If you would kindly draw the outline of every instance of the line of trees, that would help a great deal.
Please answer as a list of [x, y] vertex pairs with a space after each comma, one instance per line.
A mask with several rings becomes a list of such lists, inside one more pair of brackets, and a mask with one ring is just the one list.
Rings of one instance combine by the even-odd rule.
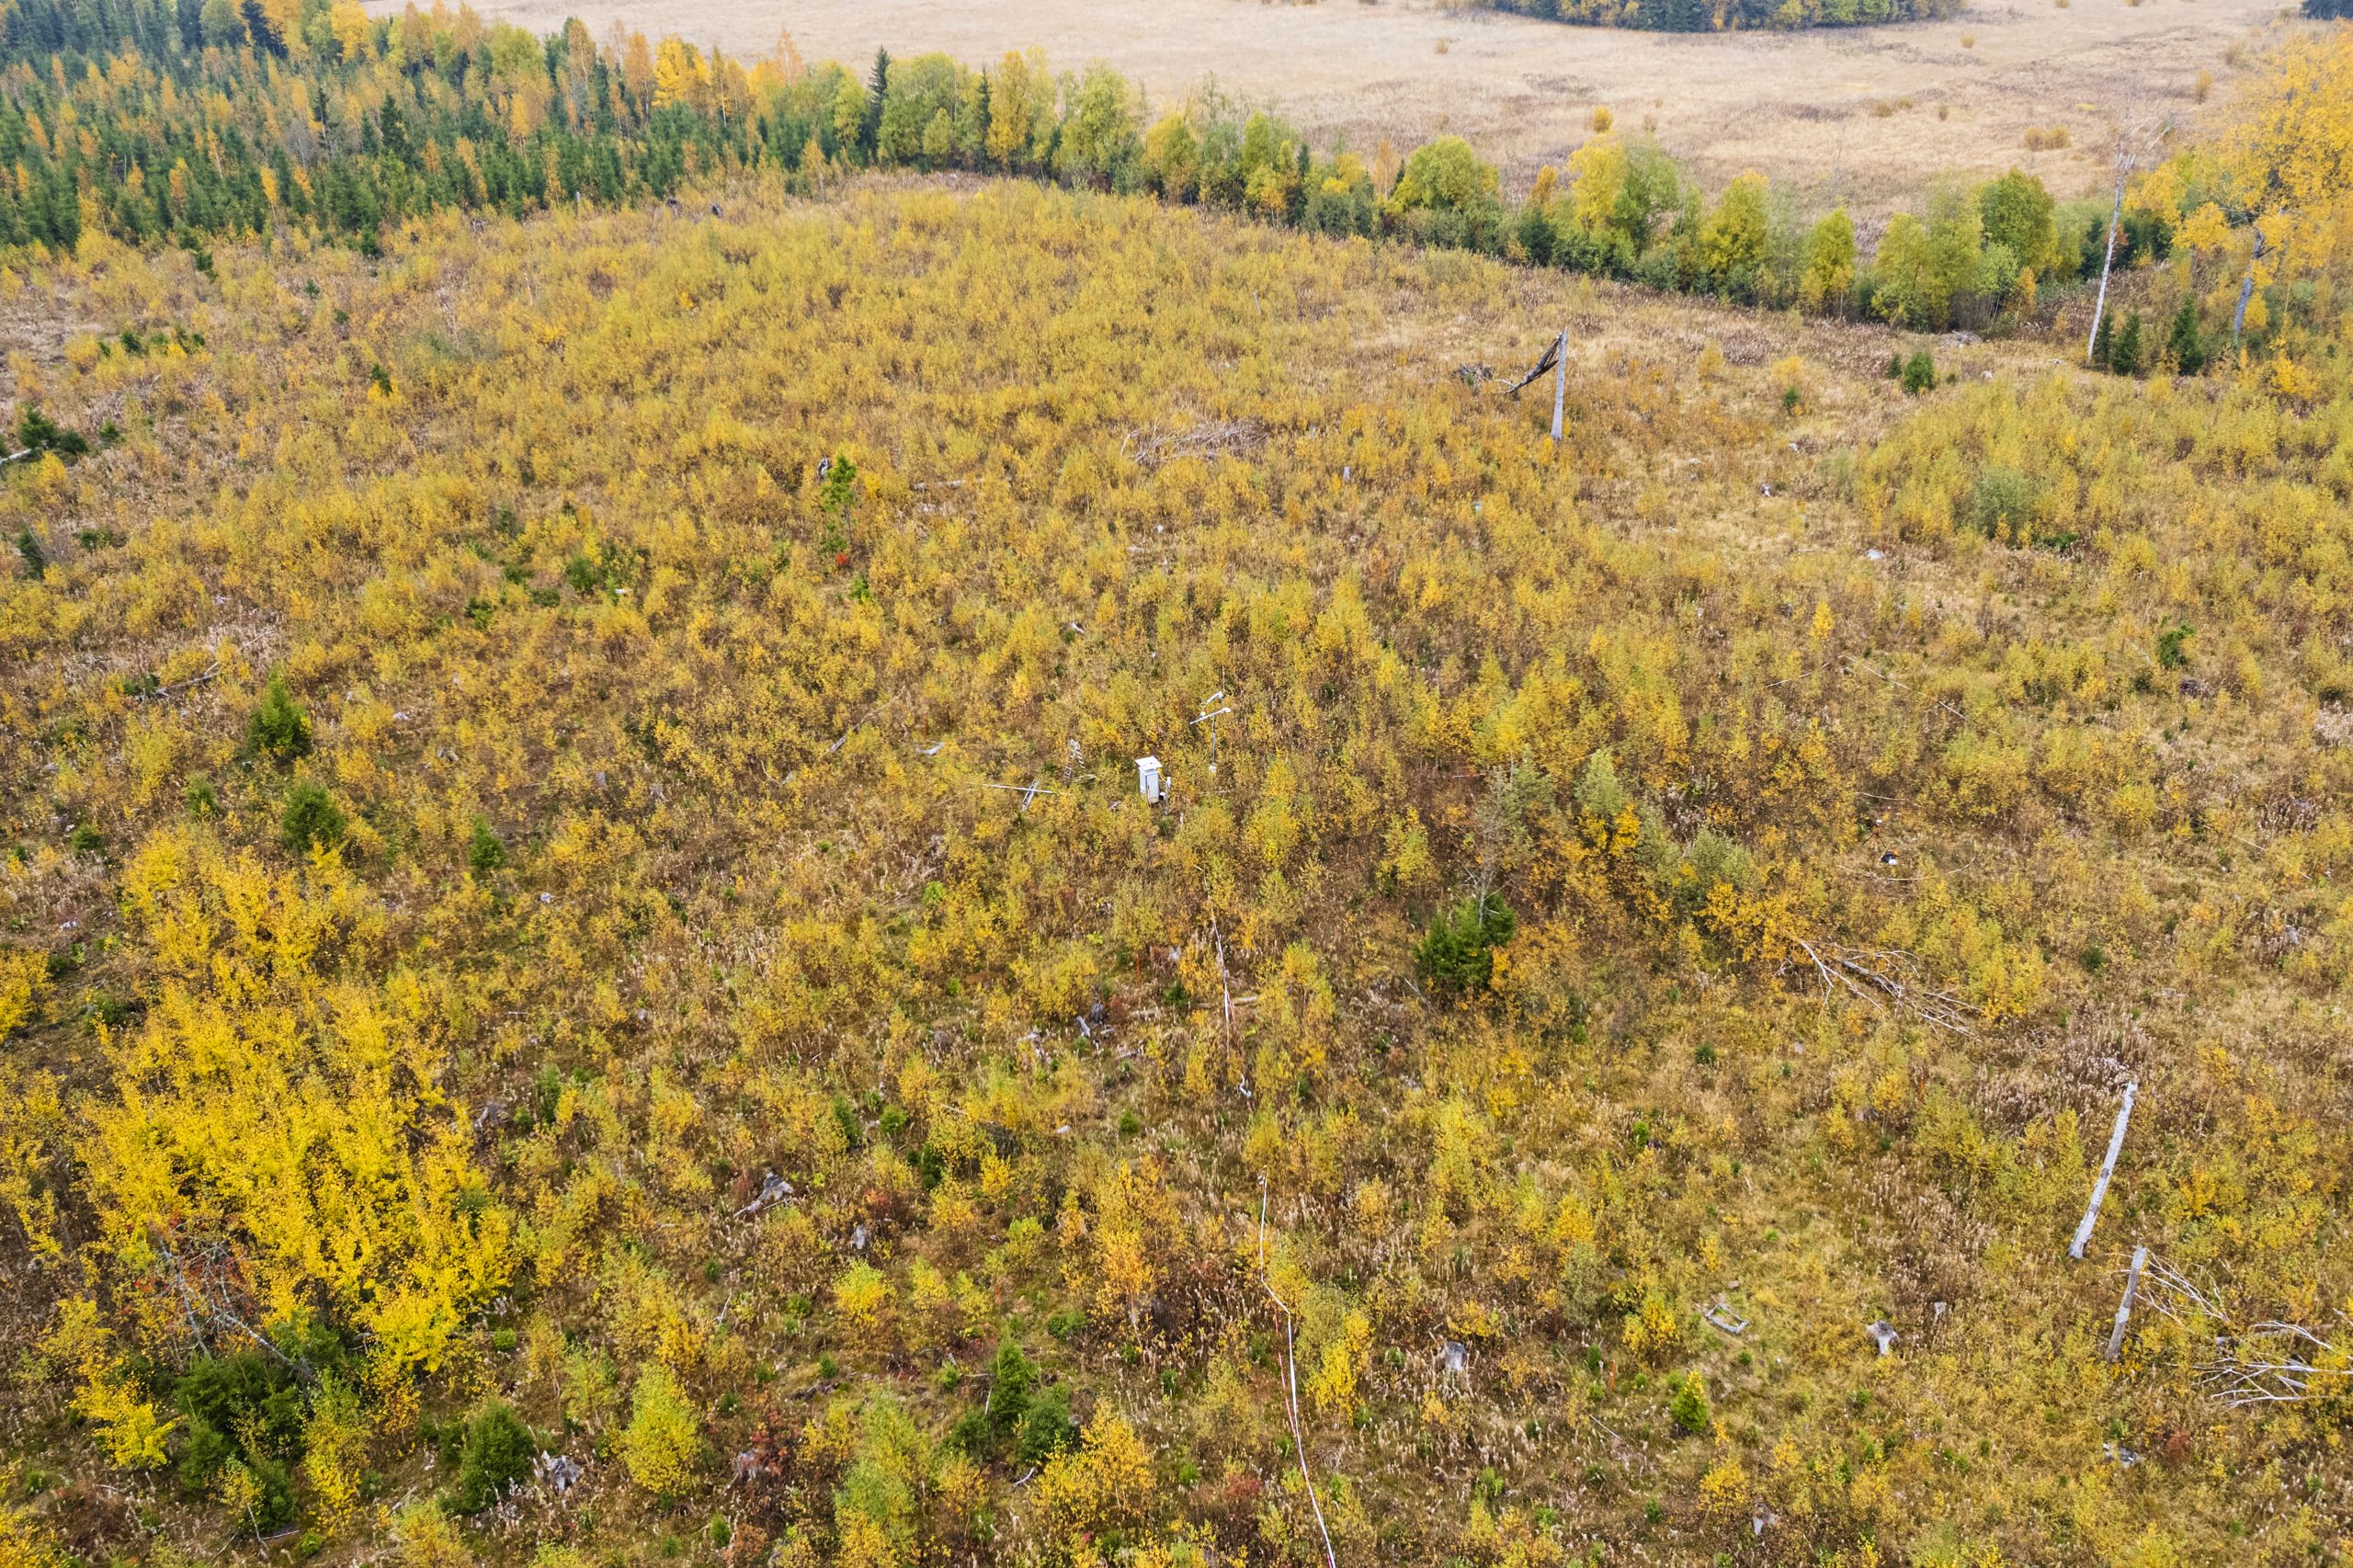
[[[1105, 65], [1057, 75], [1034, 48], [977, 71], [937, 52], [898, 62], [881, 52], [865, 74], [801, 61], [787, 43], [756, 62], [616, 29], [601, 46], [576, 19], [548, 38], [444, 6], [372, 19], [349, 0], [0, 0], [0, 245], [70, 248], [85, 229], [199, 250], [214, 234], [262, 236], [291, 224], [373, 251], [384, 227], [440, 207], [521, 213], [565, 201], [623, 202], [672, 196], [695, 180], [767, 169], [817, 189], [846, 170], [890, 168], [998, 172], [1231, 210], [1314, 232], [1449, 246], [1755, 304], [1873, 316], [1927, 331], [2029, 317], [2050, 290], [2097, 269], [2108, 236], [2103, 202], [2056, 203], [2036, 177], [2015, 170], [1983, 186], [1940, 182], [1919, 212], [1895, 214], [1866, 259], [1854, 220], [1841, 208], [1805, 222], [1790, 192], [1750, 173], [1712, 200], [1654, 141], [1603, 130], [1515, 203], [1467, 142], [1444, 135], [1404, 154], [1316, 149], [1280, 116], [1206, 90], [1152, 119], [1141, 89]], [[2118, 256], [2126, 265], [2165, 257], [2183, 216], [2224, 196], [2189, 163], [2127, 208]]]
[[[1938, 181], [1920, 212], [1895, 213], [1867, 255], [1854, 217], [1841, 206], [1806, 222], [1791, 192], [1752, 172], [1737, 177], [1712, 199], [1655, 141], [1603, 131], [1574, 152], [1563, 168], [1544, 168], [1523, 200], [1505, 198], [1498, 173], [1459, 137], [1438, 137], [1399, 162], [1384, 145], [1370, 163], [1348, 152], [1317, 154], [1281, 119], [1209, 98], [1165, 116], [1143, 134], [1132, 177], [1115, 164], [1113, 184], [1132, 185], [1171, 200], [1236, 209], [1315, 232], [1405, 239], [1745, 303], [1881, 319], [1922, 330], [2031, 318], [2050, 295], [2099, 271], [2109, 214], [2101, 201], [2057, 202], [2037, 176], [2014, 169], [1989, 182]], [[2211, 198], [2194, 177], [2167, 187], [2160, 205], [2130, 205], [2118, 233], [2117, 266], [2132, 267], [2168, 257], [2181, 212]]]
[[[1958, 0], [1485, 0], [1493, 9], [1571, 23], [1680, 32], [1777, 29], [1853, 26], [1946, 17], [1959, 12]], [[2325, 4], [2330, 0], [2307, 0], [2307, 4]]]

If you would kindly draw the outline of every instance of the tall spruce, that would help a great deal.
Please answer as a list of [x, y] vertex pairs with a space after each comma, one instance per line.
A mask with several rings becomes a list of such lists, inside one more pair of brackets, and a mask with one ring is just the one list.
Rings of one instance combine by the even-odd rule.
[[891, 58], [886, 48], [878, 48], [869, 80], [867, 99], [859, 130], [859, 150], [870, 163], [878, 153], [880, 131], [887, 97]]
[[2128, 314], [2121, 329], [2117, 333], [2111, 347], [2109, 368], [2115, 374], [2130, 376], [2137, 374], [2143, 367], [2143, 321], [2138, 312]]
[[2200, 374], [2206, 366], [2207, 353], [2200, 332], [2198, 312], [2194, 298], [2185, 297], [2175, 315], [2168, 335], [2166, 352], [2180, 375]]

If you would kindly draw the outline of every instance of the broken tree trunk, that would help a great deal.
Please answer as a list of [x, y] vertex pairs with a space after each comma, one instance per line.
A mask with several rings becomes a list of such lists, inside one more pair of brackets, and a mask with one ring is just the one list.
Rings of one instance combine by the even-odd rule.
[[2120, 1356], [2139, 1282], [2150, 1251], [2145, 1244], [2135, 1248], [2123, 1293], [2106, 1349], [2105, 1359], [2113, 1364]]
[[1513, 396], [1538, 379], [1547, 370], [1553, 369], [1565, 345], [1564, 329], [1546, 348], [1528, 372], [1506, 390], [1506, 394]]
[[2137, 1089], [2137, 1083], [2129, 1083], [2126, 1086], [2106, 1156], [2093, 1187], [2086, 1213], [2075, 1234], [2068, 1255], [2071, 1259], [2081, 1260], [2092, 1233], [2123, 1143]]

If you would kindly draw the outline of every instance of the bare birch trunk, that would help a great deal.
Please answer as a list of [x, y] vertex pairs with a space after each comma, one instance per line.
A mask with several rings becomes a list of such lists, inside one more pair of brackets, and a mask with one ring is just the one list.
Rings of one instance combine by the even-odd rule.
[[2145, 161], [2152, 159], [2174, 127], [2169, 117], [2143, 120], [2120, 130], [2115, 151], [2112, 209], [2098, 291], [2086, 352], [2086, 363], [2090, 360], [2103, 315], [2120, 223], [2121, 202], [2131, 174]]
[[2104, 312], [2120, 215], [2121, 198], [2126, 181], [2125, 159], [2120, 154], [2115, 191], [2103, 265], [2090, 332], [2087, 336], [2086, 355], [2087, 363], [2092, 358]]

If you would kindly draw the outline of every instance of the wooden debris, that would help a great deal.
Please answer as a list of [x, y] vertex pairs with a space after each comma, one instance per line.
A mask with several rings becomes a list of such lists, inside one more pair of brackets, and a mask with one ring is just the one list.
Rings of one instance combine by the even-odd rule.
[[218, 676], [220, 667], [217, 662], [203, 671], [180, 681], [130, 694], [134, 701], [157, 701], [165, 699], [181, 692], [208, 683]]
[[1565, 354], [1566, 332], [1564, 328], [1557, 340], [1554, 353], [1555, 397], [1550, 436], [1552, 444], [1556, 450], [1563, 437], [1566, 358]]
[[734, 1218], [743, 1219], [755, 1216], [767, 1209], [782, 1202], [794, 1195], [794, 1189], [790, 1183], [779, 1176], [771, 1170], [765, 1173], [761, 1187], [754, 1200], [735, 1212]]
[[567, 1455], [560, 1455], [542, 1449], [532, 1462], [534, 1476], [559, 1498], [564, 1498], [584, 1475], [584, 1467]]
[[1164, 435], [1131, 430], [1122, 438], [1122, 451], [1130, 451], [1138, 466], [1148, 472], [1172, 460], [1188, 458], [1211, 459], [1222, 456], [1245, 456], [1266, 444], [1269, 428], [1259, 419], [1209, 421], [1186, 430]]
[[1891, 1354], [1893, 1346], [1901, 1335], [1883, 1319], [1866, 1325], [1865, 1331], [1877, 1346], [1879, 1355], [1883, 1358]]
[[1921, 965], [1915, 956], [1902, 951], [1845, 949], [1825, 943], [1819, 948], [1804, 938], [1794, 938], [1794, 945], [1812, 965], [1824, 984], [1825, 1000], [1845, 992], [1883, 1012], [1886, 999], [1919, 1020], [1964, 1037], [1972, 1033], [1964, 1019], [1974, 1009], [1961, 999], [1927, 986], [1917, 979]]

